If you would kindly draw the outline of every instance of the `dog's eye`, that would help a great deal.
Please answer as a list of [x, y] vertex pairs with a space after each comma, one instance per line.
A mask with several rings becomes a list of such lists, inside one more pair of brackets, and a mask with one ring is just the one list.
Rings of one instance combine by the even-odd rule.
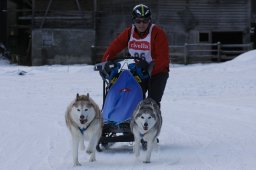
[[142, 119], [144, 119], [144, 116], [141, 116]]
[[80, 109], [78, 109], [76, 110], [80, 112]]
[[151, 117], [147, 118], [149, 119], [153, 118]]
[[88, 109], [83, 110], [86, 111], [88, 111]]

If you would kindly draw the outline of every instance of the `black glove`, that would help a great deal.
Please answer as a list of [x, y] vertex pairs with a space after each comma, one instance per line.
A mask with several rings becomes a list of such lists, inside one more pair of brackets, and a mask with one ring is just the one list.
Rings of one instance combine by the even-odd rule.
[[142, 60], [138, 60], [134, 63], [136, 63], [136, 67], [139, 68], [140, 68], [144, 71], [146, 71], [148, 69], [148, 65], [149, 65], [146, 60], [144, 60], [140, 59]]
[[138, 60], [140, 61], [136, 62], [136, 66], [137, 68], [141, 68], [144, 74], [145, 73], [146, 73], [150, 76], [151, 76], [151, 72], [152, 72], [154, 66], [154, 62], [152, 60], [149, 64], [146, 60]]
[[111, 72], [112, 72], [114, 68], [118, 68], [118, 69], [120, 68], [119, 64], [112, 61], [108, 61], [103, 63], [102, 62], [102, 67], [100, 71], [99, 69], [99, 72], [102, 78], [104, 79], [108, 79], [110, 78], [111, 80]]

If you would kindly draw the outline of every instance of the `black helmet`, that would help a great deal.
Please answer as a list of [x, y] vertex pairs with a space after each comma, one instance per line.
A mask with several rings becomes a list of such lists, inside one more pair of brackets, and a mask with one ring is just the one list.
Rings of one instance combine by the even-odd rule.
[[133, 9], [132, 13], [132, 17], [133, 19], [138, 18], [151, 18], [151, 11], [149, 7], [143, 4], [138, 4], [140, 5], [136, 5]]

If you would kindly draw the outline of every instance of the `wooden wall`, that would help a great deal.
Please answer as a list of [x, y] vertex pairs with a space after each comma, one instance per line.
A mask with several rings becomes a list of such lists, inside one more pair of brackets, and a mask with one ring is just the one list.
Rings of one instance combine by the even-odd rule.
[[[198, 40], [198, 32], [242, 32], [247, 35], [250, 25], [250, 0], [174, 0], [170, 1], [166, 0], [159, 0], [159, 4], [158, 23], [162, 25], [166, 29], [171, 40], [170, 41], [171, 44], [184, 44], [184, 41], [191, 43], [196, 43]], [[248, 36], [243, 39], [245, 43], [249, 41]]]
[[134, 0], [121, 0], [123, 1], [115, 0], [109, 0], [107, 1], [98, 1], [98, 6], [99, 16], [97, 22], [97, 28], [96, 33], [97, 31], [96, 40], [96, 45], [107, 45], [126, 27], [130, 25], [131, 25], [132, 21], [131, 15], [133, 7], [138, 4], [142, 3], [151, 7], [152, 13], [154, 13], [154, 16], [157, 17], [156, 12], [157, 14], [157, 7], [158, 1], [156, 0], [140, 0], [142, 1]]
[[[111, 40], [127, 26], [132, 23], [130, 16], [133, 6], [139, 3], [143, 3], [151, 7], [153, 15], [153, 21], [163, 27], [166, 31], [169, 37], [169, 41], [171, 45], [184, 45], [185, 42], [190, 43], [198, 43], [200, 32], [205, 32], [212, 36], [210, 32], [240, 32], [244, 35], [243, 39], [243, 43], [248, 43], [250, 38], [249, 31], [250, 27], [251, 11], [250, 0], [170, 0], [141, 1], [129, 0], [125, 0], [121, 1], [117, 0], [112, 0], [108, 1], [98, 1], [98, 10], [101, 14], [97, 21], [97, 30], [96, 45], [108, 45]], [[209, 39], [209, 43], [211, 43], [211, 36]]]

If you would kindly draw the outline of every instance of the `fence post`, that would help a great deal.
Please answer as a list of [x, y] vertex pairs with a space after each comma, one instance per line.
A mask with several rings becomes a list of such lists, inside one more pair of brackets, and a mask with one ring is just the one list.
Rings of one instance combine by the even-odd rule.
[[94, 65], [96, 62], [96, 47], [93, 45], [91, 45], [91, 60]]
[[186, 42], [184, 45], [184, 64], [187, 65], [188, 63], [188, 45]]
[[217, 42], [217, 52], [218, 62], [222, 61], [221, 60], [221, 43], [219, 42]]

